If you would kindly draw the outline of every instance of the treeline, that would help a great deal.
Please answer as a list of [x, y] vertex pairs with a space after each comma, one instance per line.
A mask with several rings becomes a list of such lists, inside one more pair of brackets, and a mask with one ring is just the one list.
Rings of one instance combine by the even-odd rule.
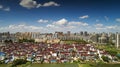
[[33, 42], [34, 44], [35, 40], [33, 39], [19, 39], [19, 43], [28, 42]]
[[61, 40], [64, 41], [66, 43], [70, 44], [77, 43], [82, 44], [80, 43], [85, 44], [89, 43], [88, 42], [84, 40], [80, 39], [81, 40]]

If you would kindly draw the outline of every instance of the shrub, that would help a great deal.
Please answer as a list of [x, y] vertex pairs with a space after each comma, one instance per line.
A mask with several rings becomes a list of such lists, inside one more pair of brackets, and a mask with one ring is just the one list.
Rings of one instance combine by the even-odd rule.
[[120, 54], [117, 54], [116, 56], [119, 60], [120, 58]]
[[26, 60], [22, 59], [16, 59], [18, 60], [14, 60], [11, 67], [16, 67], [17, 65], [26, 64], [28, 62]]
[[103, 61], [108, 62], [109, 62], [110, 59], [106, 56], [102, 56]]
[[110, 55], [115, 56], [117, 55], [117, 51], [109, 50], [107, 51]]
[[3, 64], [5, 62], [1, 61], [0, 60], [0, 64]]

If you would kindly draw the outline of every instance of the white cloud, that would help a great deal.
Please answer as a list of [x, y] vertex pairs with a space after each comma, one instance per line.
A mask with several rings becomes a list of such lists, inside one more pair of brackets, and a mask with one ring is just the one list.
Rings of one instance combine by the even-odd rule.
[[120, 18], [117, 18], [116, 21], [119, 22], [120, 22]]
[[[99, 24], [91, 25], [87, 23], [79, 21], [70, 21], [64, 18], [56, 21], [50, 21], [53, 22], [46, 25], [47, 26], [44, 26], [40, 25], [42, 26], [37, 26], [24, 24], [20, 24], [16, 25], [17, 24], [11, 25], [9, 25], [5, 27], [0, 26], [0, 32], [4, 32], [8, 31], [13, 32], [37, 32], [35, 31], [40, 32], [51, 32], [60, 31], [64, 32], [69, 31], [74, 32], [78, 32], [82, 30], [82, 31], [86, 30], [84, 31], [95, 32], [116, 32], [120, 31], [120, 29], [119, 25], [111, 25], [107, 26], [100, 23]], [[42, 20], [40, 18], [40, 22], [43, 23], [42, 21], [43, 21], [48, 22], [46, 21], [42, 19]]]
[[98, 27], [103, 27], [103, 24], [96, 24], [93, 26]]
[[0, 10], [5, 11], [10, 11], [10, 8], [8, 7], [6, 7], [2, 5], [0, 5]]
[[54, 21], [53, 23], [46, 25], [46, 28], [50, 31], [54, 32], [55, 31], [66, 31], [71, 29], [75, 27], [71, 26], [68, 26], [68, 22], [69, 23], [67, 19], [64, 18], [57, 21]]
[[96, 31], [101, 32], [116, 32], [120, 31], [119, 29], [120, 27], [116, 25], [111, 25], [107, 26], [102, 24], [96, 24], [95, 26], [94, 24]]
[[55, 28], [55, 25], [49, 24], [45, 27], [51, 28]]
[[63, 18], [64, 19], [61, 19], [53, 23], [53, 24], [58, 25], [66, 25], [68, 22], [68, 20], [67, 20]]
[[42, 27], [29, 25], [24, 24], [20, 24], [18, 25], [11, 25], [4, 27], [0, 27], [0, 31], [4, 32], [8, 31], [13, 32], [37, 32], [35, 31], [41, 32], [42, 31], [43, 32], [47, 30]]
[[[46, 27], [47, 30], [52, 31], [56, 31], [61, 29], [61, 26], [57, 26], [53, 24], [47, 24]], [[63, 27], [63, 29], [64, 29], [64, 28]]]
[[50, 21], [46, 20], [41, 19], [37, 21], [40, 23], [46, 23]]
[[88, 26], [88, 24], [83, 22], [77, 22], [73, 21], [75, 22], [69, 22], [68, 25], [69, 25], [72, 26], [70, 25], [81, 26]]
[[[52, 32], [59, 31], [65, 31], [63, 32], [70, 30], [71, 30], [71, 31], [77, 27], [73, 26], [59, 26], [52, 24], [48, 24], [47, 26], [46, 24], [46, 29], [51, 32], [52, 30]], [[76, 30], [74, 30], [74, 31], [75, 31]]]
[[117, 25], [113, 25], [115, 26], [106, 26], [106, 29], [116, 29], [117, 27]]
[[59, 6], [61, 5], [55, 2], [51, 1], [43, 4], [44, 7], [53, 6]]
[[8, 7], [3, 9], [5, 11], [10, 11], [10, 8]]
[[117, 30], [117, 28], [120, 28], [116, 25], [110, 26], [105, 26], [101, 25], [103, 26], [99, 25], [101, 26], [96, 26], [96, 29], [99, 30]]
[[54, 21], [53, 23], [46, 25], [46, 28], [50, 31], [65, 31], [63, 32], [70, 30], [77, 31], [83, 28], [87, 28], [89, 24], [83, 22], [69, 21], [66, 19], [64, 18], [57, 21]]
[[57, 21], [52, 23], [52, 25], [64, 27], [70, 27], [74, 28], [76, 25], [76, 27], [79, 26], [77, 27], [82, 26], [88, 26], [89, 24], [82, 22], [70, 21], [66, 20], [68, 19], [62, 18], [64, 19], [61, 19]]
[[35, 7], [37, 8], [42, 7], [42, 4], [39, 4]]
[[89, 18], [89, 16], [87, 15], [85, 15], [78, 18], [83, 19]]
[[90, 24], [84, 23], [81, 24], [84, 26], [88, 26]]
[[21, 2], [19, 4], [23, 7], [30, 9], [31, 8], [36, 8], [37, 4], [37, 2], [33, 0], [21, 0]]
[[21, 2], [19, 3], [21, 6], [29, 9], [34, 8], [44, 7], [55, 6], [59, 6], [61, 5], [53, 1], [47, 2], [43, 4], [39, 3], [36, 2], [38, 1], [32, 0], [21, 0]]
[[0, 9], [4, 8], [2, 7], [4, 6], [0, 5]]
[[95, 28], [98, 30], [105, 30], [107, 28], [97, 27], [99, 28]]

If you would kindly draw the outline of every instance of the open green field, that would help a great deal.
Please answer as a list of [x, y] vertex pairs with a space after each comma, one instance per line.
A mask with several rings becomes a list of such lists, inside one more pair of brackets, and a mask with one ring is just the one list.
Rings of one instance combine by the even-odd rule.
[[80, 67], [76, 64], [32, 64], [31, 67]]
[[[85, 64], [71, 63], [68, 63], [64, 64], [33, 64], [26, 66], [22, 65], [16, 66], [19, 67], [120, 67], [120, 64], [97, 64], [95, 65]], [[4, 64], [0, 65], [0, 67], [9, 67], [11, 65], [7, 64]]]

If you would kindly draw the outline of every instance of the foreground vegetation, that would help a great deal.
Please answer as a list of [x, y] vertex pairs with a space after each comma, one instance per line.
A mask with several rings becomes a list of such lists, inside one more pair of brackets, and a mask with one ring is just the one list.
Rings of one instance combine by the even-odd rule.
[[[95, 63], [91, 64], [86, 64], [72, 63], [66, 63], [64, 64], [25, 64], [27, 65], [24, 64], [16, 66], [17, 67], [120, 67], [120, 64], [93, 64]], [[10, 67], [11, 64], [1, 64], [0, 67]]]
[[23, 59], [17, 59], [19, 60], [15, 60], [11, 63], [5, 64], [6, 63], [2, 63], [1, 62], [0, 67], [119, 67], [120, 65], [120, 63], [106, 63], [102, 61], [94, 62], [89, 61], [81, 62], [65, 63], [50, 63], [52, 64], [48, 63], [35, 63], [29, 62]]
[[87, 44], [88, 42], [84, 40], [80, 39], [81, 40], [64, 40], [62, 41], [66, 44], [71, 44], [75, 43], [82, 44]]
[[102, 49], [108, 52], [111, 56], [115, 56], [117, 61], [120, 61], [120, 49], [118, 49], [113, 45], [107, 44], [105, 45], [96, 45], [94, 46], [98, 49]]

